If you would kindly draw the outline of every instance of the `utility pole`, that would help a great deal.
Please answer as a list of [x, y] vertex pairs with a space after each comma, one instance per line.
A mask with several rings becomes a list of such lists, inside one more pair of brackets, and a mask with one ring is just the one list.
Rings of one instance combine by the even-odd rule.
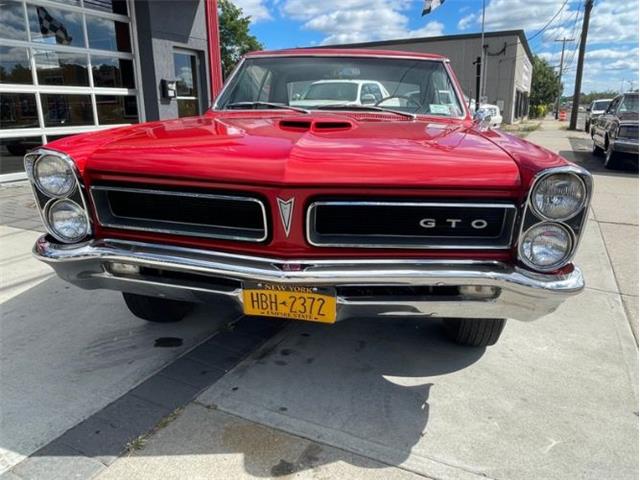
[[480, 104], [480, 98], [484, 95], [485, 87], [484, 82], [485, 60], [485, 49], [484, 45], [485, 31], [485, 20], [486, 0], [483, 0], [482, 11], [481, 37], [480, 54], [481, 54], [480, 73], [480, 85], [478, 98], [476, 98], [476, 107], [479, 108]]
[[575, 39], [570, 39], [566, 37], [562, 39], [556, 39], [555, 42], [562, 42], [562, 48], [560, 64], [559, 77], [558, 82], [559, 80], [559, 90], [557, 99], [556, 103], [555, 116], [556, 121], [559, 117], [559, 112], [560, 104], [562, 93], [562, 83], [563, 65], [565, 48], [566, 42], [573, 42]]
[[584, 60], [589, 24], [590, 15], [593, 5], [593, 0], [585, 0], [585, 6], [579, 52], [573, 99], [573, 105], [569, 127], [570, 130], [575, 130], [577, 125], [578, 108], [580, 99]]

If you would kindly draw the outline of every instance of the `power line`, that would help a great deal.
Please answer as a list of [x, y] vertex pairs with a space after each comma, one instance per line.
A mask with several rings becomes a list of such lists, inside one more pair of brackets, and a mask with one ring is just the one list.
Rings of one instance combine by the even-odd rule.
[[562, 4], [560, 8], [550, 20], [546, 23], [544, 27], [537, 32], [531, 36], [527, 38], [528, 42], [535, 38], [546, 30], [562, 11], [568, 3], [569, 0], [565, 0], [563, 4]]

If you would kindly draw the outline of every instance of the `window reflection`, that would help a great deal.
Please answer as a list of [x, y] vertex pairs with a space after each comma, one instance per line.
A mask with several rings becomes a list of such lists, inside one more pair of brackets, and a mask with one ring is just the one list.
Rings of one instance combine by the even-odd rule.
[[39, 83], [45, 85], [56, 85], [85, 86], [89, 85], [87, 62], [87, 58], [85, 54], [81, 54], [40, 50], [36, 50], [34, 54], [36, 63], [36, 67]]
[[178, 96], [196, 96], [196, 92], [194, 80], [196, 73], [196, 59], [195, 55], [180, 53], [174, 53], [174, 70], [177, 81], [177, 92]]
[[50, 127], [54, 127], [88, 125], [94, 125], [91, 101], [91, 96], [85, 95], [41, 94], [42, 104], [45, 126]]
[[92, 55], [91, 59], [93, 74], [94, 86], [99, 87], [104, 87], [135, 88], [133, 68], [133, 61], [129, 60], [103, 56], [98, 56]]
[[128, 14], [127, 9], [126, 0], [84, 0], [84, 6], [88, 8], [108, 12], [117, 14], [126, 15]]
[[188, 100], [180, 99], [178, 102], [178, 117], [185, 117], [196, 116], [199, 114], [198, 109], [197, 100]]
[[26, 28], [23, 8], [22, 4], [14, 1], [0, 0], [0, 37], [18, 40], [27, 40]]
[[42, 142], [41, 136], [27, 137], [13, 137], [0, 139], [0, 174], [16, 173], [24, 171], [23, 160], [23, 156], [29, 151], [40, 146]]
[[0, 129], [29, 128], [35, 128], [39, 126], [36, 105], [35, 94], [11, 93], [0, 93]]
[[89, 43], [89, 47], [95, 49], [108, 50], [124, 52], [131, 52], [131, 45], [129, 33], [129, 24], [98, 17], [87, 15], [86, 20]]
[[84, 47], [84, 37], [82, 25], [82, 15], [78, 13], [50, 7], [28, 5], [31, 36], [33, 41], [43, 43]]
[[32, 77], [27, 49], [19, 47], [0, 46], [0, 83], [9, 83], [32, 84]]
[[96, 95], [96, 102], [98, 114], [98, 120], [101, 125], [112, 124], [135, 123], [139, 122], [137, 104], [135, 96], [116, 96]]

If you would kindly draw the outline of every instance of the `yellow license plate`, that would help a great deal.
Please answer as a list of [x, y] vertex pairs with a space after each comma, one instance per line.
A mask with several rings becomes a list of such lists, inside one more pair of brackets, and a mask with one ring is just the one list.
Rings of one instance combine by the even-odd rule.
[[336, 297], [335, 290], [327, 288], [316, 288], [300, 286], [275, 285], [267, 284], [245, 284], [243, 291], [243, 309], [245, 315], [256, 316], [265, 316], [325, 323], [334, 323], [336, 319]]

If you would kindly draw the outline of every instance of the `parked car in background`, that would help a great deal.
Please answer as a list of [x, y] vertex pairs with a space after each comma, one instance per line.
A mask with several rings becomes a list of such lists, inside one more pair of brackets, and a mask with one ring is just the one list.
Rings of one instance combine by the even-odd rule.
[[637, 92], [631, 92], [620, 95], [612, 100], [603, 114], [593, 120], [593, 125], [591, 129], [591, 134], [593, 142], [593, 154], [600, 156], [604, 155], [604, 167], [609, 168], [616, 168], [624, 157], [633, 158], [637, 167], [638, 163], [638, 147], [639, 125], [638, 121], [639, 109], [639, 96]]
[[585, 124], [585, 132], [590, 133], [593, 120], [597, 118], [605, 112], [612, 99], [597, 99], [592, 102], [587, 109]]
[[384, 100], [390, 96], [389, 92], [380, 82], [371, 80], [339, 80], [324, 80], [313, 82], [306, 90], [291, 101], [289, 105], [309, 108], [317, 106], [341, 103], [356, 105], [373, 105]]
[[499, 107], [497, 105], [489, 104], [482, 104], [479, 109], [481, 111], [485, 111], [491, 118], [489, 123], [490, 123], [491, 128], [499, 128], [503, 122], [503, 118], [500, 111]]
[[[204, 116], [146, 123], [63, 138], [25, 156], [25, 165], [47, 233], [35, 242], [34, 256], [52, 266], [60, 277], [82, 288], [120, 290], [131, 313], [150, 322], [180, 321], [196, 303], [226, 300], [246, 315], [331, 324], [354, 317], [420, 316], [441, 318], [450, 337], [461, 345], [488, 346], [498, 341], [507, 318], [528, 321], [551, 313], [566, 299], [584, 288], [583, 274], [573, 261], [587, 217], [592, 188], [591, 174], [552, 152], [473, 120], [464, 102], [461, 89], [447, 58], [421, 53], [347, 49], [304, 49], [250, 53], [243, 59], [208, 112]], [[326, 94], [317, 94], [318, 105], [293, 106], [294, 96], [311, 85], [337, 87], [336, 76], [352, 91], [325, 105]], [[407, 103], [392, 108], [355, 102], [366, 84], [382, 85], [392, 98]]]

